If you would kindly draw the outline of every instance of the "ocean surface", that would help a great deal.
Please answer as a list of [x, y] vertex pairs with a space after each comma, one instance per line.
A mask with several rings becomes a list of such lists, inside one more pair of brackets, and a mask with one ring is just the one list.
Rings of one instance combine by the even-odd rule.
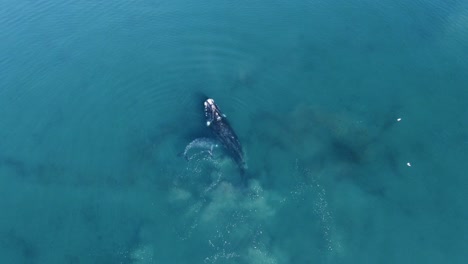
[[[106, 1], [2, 0], [0, 14], [0, 264], [43, 264], [258, 263], [468, 263], [468, 0], [338, 0], [252, 1], [122, 0]], [[222, 147], [215, 148], [210, 156], [205, 149], [192, 149], [182, 157], [187, 145], [196, 138], [210, 136], [205, 123], [201, 95], [212, 97], [227, 117], [243, 145], [248, 167], [244, 183], [237, 166]]]

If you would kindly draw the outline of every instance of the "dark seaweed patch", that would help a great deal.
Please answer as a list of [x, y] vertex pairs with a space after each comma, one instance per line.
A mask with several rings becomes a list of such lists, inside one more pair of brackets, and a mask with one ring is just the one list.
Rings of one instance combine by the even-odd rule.
[[23, 259], [24, 263], [36, 263], [36, 260], [39, 254], [39, 252], [35, 245], [18, 234], [15, 230], [12, 229], [8, 231], [0, 234], [0, 246], [6, 250], [15, 252]]
[[16, 177], [22, 179], [26, 179], [31, 180], [38, 183], [45, 184], [57, 183], [61, 181], [62, 177], [59, 177], [64, 173], [63, 169], [58, 166], [54, 164], [46, 163], [40, 163], [36, 164], [32, 163], [28, 163], [16, 158], [12, 157], [0, 157], [0, 169], [4, 170], [7, 174], [7, 176]]

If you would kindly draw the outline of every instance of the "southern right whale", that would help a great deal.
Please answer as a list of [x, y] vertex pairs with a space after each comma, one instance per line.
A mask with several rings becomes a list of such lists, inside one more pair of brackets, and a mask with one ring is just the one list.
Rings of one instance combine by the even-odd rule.
[[206, 124], [211, 131], [224, 147], [227, 151], [232, 159], [236, 162], [242, 174], [244, 174], [246, 168], [246, 164], [244, 158], [243, 150], [240, 142], [236, 134], [232, 128], [227, 120], [226, 116], [221, 112], [219, 108], [216, 104], [213, 99], [209, 98], [204, 101], [204, 108], [206, 120]]

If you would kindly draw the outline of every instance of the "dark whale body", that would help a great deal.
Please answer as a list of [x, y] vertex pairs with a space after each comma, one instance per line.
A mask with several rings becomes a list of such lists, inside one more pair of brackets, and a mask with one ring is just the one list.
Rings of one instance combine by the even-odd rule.
[[231, 157], [237, 164], [242, 174], [244, 174], [246, 167], [246, 165], [241, 144], [236, 134], [232, 128], [227, 120], [225, 115], [221, 113], [219, 107], [215, 103], [212, 98], [205, 100], [204, 104], [205, 108], [206, 123], [208, 127], [215, 136], [225, 148]]

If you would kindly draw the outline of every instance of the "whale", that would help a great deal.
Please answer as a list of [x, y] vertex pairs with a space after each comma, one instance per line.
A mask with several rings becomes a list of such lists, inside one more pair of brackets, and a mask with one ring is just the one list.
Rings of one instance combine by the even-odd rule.
[[235, 162], [239, 168], [242, 175], [244, 175], [246, 168], [247, 170], [246, 162], [245, 162], [243, 149], [238, 137], [231, 126], [227, 119], [226, 115], [223, 114], [218, 106], [212, 98], [209, 98], [204, 101], [204, 109], [206, 121], [206, 125], [212, 133], [225, 149], [229, 155]]

